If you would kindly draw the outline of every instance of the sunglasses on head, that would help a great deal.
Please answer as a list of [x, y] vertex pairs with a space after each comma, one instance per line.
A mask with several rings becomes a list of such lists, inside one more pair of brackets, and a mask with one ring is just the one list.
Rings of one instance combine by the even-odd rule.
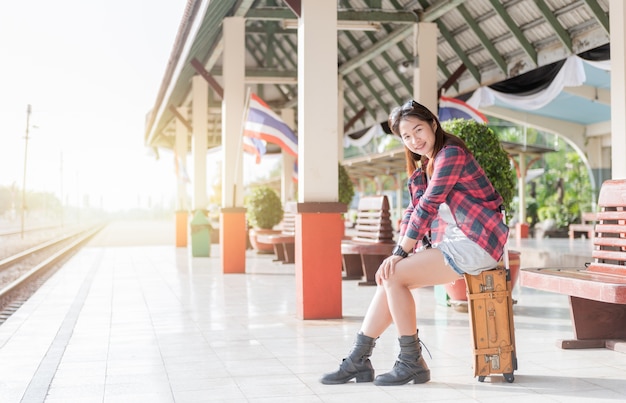
[[424, 111], [429, 111], [426, 107], [419, 103], [414, 100], [411, 99], [404, 104], [402, 105], [401, 110], [402, 113], [407, 113], [418, 109]]

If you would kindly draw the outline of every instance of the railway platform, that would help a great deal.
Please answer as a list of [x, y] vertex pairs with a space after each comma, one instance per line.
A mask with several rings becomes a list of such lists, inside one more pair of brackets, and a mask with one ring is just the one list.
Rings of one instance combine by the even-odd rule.
[[[218, 247], [214, 244], [210, 257], [194, 258], [188, 249], [174, 247], [174, 223], [167, 221], [112, 222], [81, 249], [0, 327], [0, 403], [136, 402], [439, 402], [570, 402], [626, 401], [626, 354], [605, 349], [561, 350], [555, 340], [572, 337], [567, 297], [519, 287], [514, 290], [518, 367], [513, 384], [498, 375], [480, 382], [473, 376], [468, 314], [437, 303], [432, 288], [415, 291], [420, 336], [432, 355], [425, 354], [432, 373], [429, 384], [380, 387], [367, 383], [328, 386], [318, 382], [321, 374], [335, 369], [349, 350], [375, 287], [357, 286], [358, 280], [343, 280], [343, 320], [302, 320], [296, 319], [294, 266], [272, 263], [272, 256], [247, 252], [245, 274], [222, 274]], [[589, 240], [535, 240], [512, 241], [510, 248], [522, 251], [522, 268], [540, 264], [569, 264], [589, 260]], [[392, 369], [398, 351], [395, 330], [391, 327], [378, 341], [371, 360], [378, 374]]]

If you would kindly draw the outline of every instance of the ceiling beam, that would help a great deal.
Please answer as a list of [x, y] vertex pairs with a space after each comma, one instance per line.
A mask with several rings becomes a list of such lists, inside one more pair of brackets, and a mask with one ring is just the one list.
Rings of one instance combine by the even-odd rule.
[[504, 6], [500, 2], [499, 0], [490, 0], [491, 5], [498, 14], [508, 28], [515, 37], [522, 48], [527, 55], [533, 62], [535, 66], [538, 66], [537, 52], [532, 45], [526, 38], [521, 30], [510, 16]]
[[[345, 21], [373, 22], [403, 24], [409, 24], [417, 22], [418, 18], [415, 13], [408, 11], [383, 11], [379, 10], [363, 11], [337, 11], [337, 19], [338, 25]], [[245, 16], [247, 20], [272, 20], [276, 21], [291, 20], [298, 17], [290, 10], [285, 8], [281, 9], [273, 8], [256, 8], [248, 11]]]
[[581, 85], [574, 87], [564, 87], [563, 92], [584, 98], [584, 99], [600, 103], [600, 104], [609, 105], [611, 104], [611, 95], [610, 90], [596, 87], [588, 85]]
[[[402, 42], [408, 36], [413, 34], [413, 24], [400, 28], [390, 33], [382, 40], [349, 61], [340, 66], [339, 70], [340, 74], [346, 74], [351, 71], [382, 53]], [[453, 5], [455, 8], [458, 4], [462, 4], [465, 0], [440, 0], [432, 5], [419, 16], [419, 22], [432, 22], [440, 17], [439, 12], [443, 10], [441, 7], [447, 4]], [[383, 21], [379, 15], [379, 20], [369, 19], [365, 21], [380, 22], [392, 22], [396, 23], [401, 22], [417, 22], [413, 13], [408, 13], [413, 16], [413, 21], [405, 21], [401, 19], [404, 14], [401, 12], [392, 12], [388, 13], [381, 13], [394, 16], [392, 21]], [[338, 19], [342, 13], [338, 12]], [[371, 12], [375, 14], [378, 12]]]
[[301, 0], [283, 0], [292, 11], [292, 12], [300, 18], [301, 16]]
[[[391, 91], [391, 85], [385, 78], [376, 65], [376, 64], [371, 61], [367, 62], [368, 66], [376, 76], [386, 90], [394, 98], [398, 105], [403, 103], [399, 97], [396, 91]], [[360, 54], [363, 50], [358, 40], [354, 36], [351, 32], [345, 32], [345, 35], [355, 48]], [[376, 43], [377, 39], [373, 34], [368, 37], [372, 43]], [[388, 106], [384, 104], [381, 104], [380, 107], [384, 109]], [[380, 56], [387, 56], [388, 60], [388, 55], [384, 51]], [[395, 66], [391, 67], [395, 70]]]
[[573, 53], [573, 49], [571, 39], [569, 34], [562, 26], [558, 20], [547, 5], [545, 1], [535, 0], [536, 5], [545, 19], [552, 28], [563, 45], [568, 49], [570, 53]]
[[339, 68], [339, 73], [345, 75], [361, 66], [361, 65], [370, 61], [403, 40], [413, 32], [413, 25], [409, 25], [398, 29], [386, 36], [384, 40], [378, 42], [371, 47], [362, 52], [356, 57], [354, 57], [347, 62], [342, 64]]
[[517, 123], [523, 126], [529, 126], [544, 131], [560, 135], [572, 142], [581, 150], [585, 150], [585, 140], [586, 126], [584, 125], [563, 120], [533, 114], [526, 112], [513, 110], [496, 106], [478, 108], [484, 114]]
[[213, 77], [204, 67], [201, 62], [197, 58], [193, 58], [190, 63], [196, 71], [196, 72], [202, 76], [219, 96], [223, 99], [223, 89], [221, 86]]
[[601, 122], [587, 125], [586, 132], [586, 137], [606, 136], [610, 139], [612, 130], [610, 121]]
[[452, 10], [453, 10], [467, 1], [468, 0], [439, 0], [429, 6], [425, 2], [420, 2], [425, 9], [423, 14], [428, 16], [429, 21], [433, 21], [441, 17]]
[[352, 127], [358, 120], [362, 118], [367, 111], [367, 109], [365, 108], [361, 108], [344, 126], [344, 133], [345, 133], [352, 128]]
[[169, 105], [169, 109], [178, 120], [186, 127], [189, 132], [193, 132], [193, 128], [190, 122], [178, 112], [177, 108], [173, 105]]
[[460, 45], [458, 43], [442, 22], [438, 20], [437, 23], [441, 34], [445, 38], [449, 45], [455, 52], [475, 80], [481, 85], [481, 76], [479, 71], [475, 65], [471, 61]]
[[352, 81], [347, 76], [343, 78], [345, 82], [352, 90], [352, 91], [362, 105], [367, 109], [371, 116], [377, 117], [377, 111], [373, 109], [368, 101], [358, 90], [358, 89]]
[[459, 5], [458, 10], [461, 14], [470, 28], [476, 35], [479, 39], [482, 45], [488, 52], [493, 60], [503, 73], [507, 75], [507, 64], [498, 51], [495, 47], [492, 40], [490, 40], [475, 20], [471, 15], [464, 5]]
[[598, 22], [605, 32], [606, 34], [610, 34], [609, 27], [609, 18], [602, 8], [598, 3], [597, 0], [583, 0], [591, 11]]

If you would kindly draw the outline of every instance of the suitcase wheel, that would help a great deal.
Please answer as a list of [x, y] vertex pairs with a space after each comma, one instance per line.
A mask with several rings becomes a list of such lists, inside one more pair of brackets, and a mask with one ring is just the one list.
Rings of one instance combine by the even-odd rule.
[[[503, 375], [505, 379], [508, 383], [513, 383], [514, 381], [514, 374], [512, 373], [504, 373]], [[479, 382], [484, 382], [486, 376], [479, 376], [478, 379]]]

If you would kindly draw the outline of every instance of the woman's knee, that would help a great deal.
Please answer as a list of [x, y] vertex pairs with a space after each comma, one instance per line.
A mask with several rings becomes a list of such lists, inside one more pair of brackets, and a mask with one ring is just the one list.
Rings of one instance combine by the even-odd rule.
[[395, 273], [395, 274], [386, 279], [382, 281], [382, 286], [384, 290], [388, 293], [392, 291], [397, 288], [409, 288], [410, 284], [408, 283], [407, 279], [403, 278], [404, 276], [400, 275], [399, 273]]

